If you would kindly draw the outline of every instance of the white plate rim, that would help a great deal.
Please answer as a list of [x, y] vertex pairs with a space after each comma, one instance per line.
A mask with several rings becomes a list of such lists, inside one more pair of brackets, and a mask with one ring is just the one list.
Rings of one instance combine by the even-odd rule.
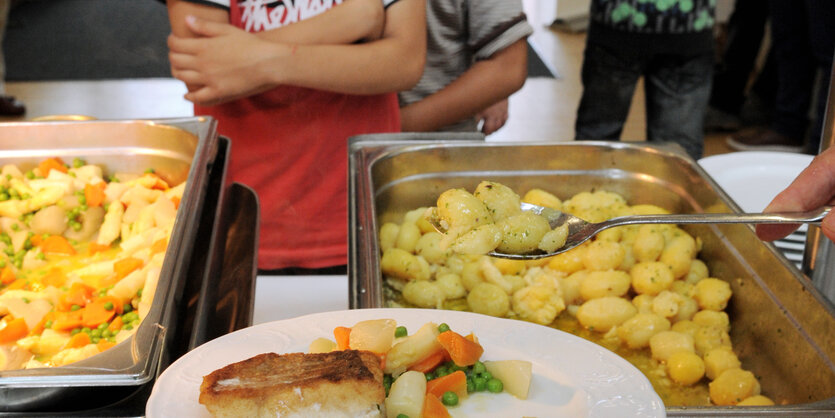
[[[146, 406], [146, 416], [208, 416], [207, 411], [196, 402], [201, 376], [225, 365], [267, 351], [285, 352], [306, 350], [307, 343], [318, 337], [328, 337], [327, 332], [337, 325], [350, 326], [361, 320], [384, 318], [391, 318], [409, 327], [410, 333], [426, 322], [446, 322], [454, 329], [463, 332], [474, 331], [485, 347], [484, 358], [488, 360], [511, 359], [505, 356], [520, 352], [537, 358], [523, 358], [534, 362], [535, 377], [529, 401], [521, 401], [503, 393], [502, 402], [520, 402], [513, 405], [514, 411], [520, 406], [538, 407], [548, 394], [535, 392], [538, 379], [543, 387], [573, 390], [573, 398], [567, 402], [574, 409], [585, 408], [589, 417], [613, 417], [626, 416], [663, 417], [667, 415], [664, 405], [646, 377], [630, 363], [616, 354], [592, 342], [556, 329], [528, 322], [494, 317], [466, 312], [423, 309], [380, 308], [324, 312], [260, 324], [231, 333], [203, 344], [172, 363], [157, 380]], [[506, 338], [535, 335], [542, 344], [528, 344], [508, 342]], [[277, 350], [261, 350], [263, 344], [269, 344]], [[560, 346], [556, 350], [544, 345], [556, 343]], [[301, 329], [308, 335], [292, 335]], [[510, 346], [497, 344], [500, 338]], [[465, 402], [461, 407], [474, 405]], [[492, 415], [479, 413], [479, 417]], [[539, 415], [545, 412], [540, 407]]]

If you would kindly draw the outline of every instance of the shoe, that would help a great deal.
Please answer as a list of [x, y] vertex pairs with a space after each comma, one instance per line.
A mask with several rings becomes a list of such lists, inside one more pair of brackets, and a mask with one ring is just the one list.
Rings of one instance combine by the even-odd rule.
[[800, 141], [790, 138], [771, 129], [763, 128], [753, 128], [728, 137], [727, 144], [730, 148], [739, 151], [772, 151], [798, 153], [804, 152], [804, 144]]
[[705, 115], [704, 128], [706, 132], [730, 132], [739, 130], [742, 126], [742, 121], [738, 116], [718, 109], [713, 107], [708, 107]]
[[23, 115], [26, 111], [25, 105], [20, 101], [16, 99], [12, 96], [4, 95], [0, 95], [0, 116], [19, 116]]

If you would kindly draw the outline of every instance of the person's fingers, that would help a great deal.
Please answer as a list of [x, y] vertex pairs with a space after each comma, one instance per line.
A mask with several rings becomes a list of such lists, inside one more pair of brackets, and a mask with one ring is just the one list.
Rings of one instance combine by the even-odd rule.
[[821, 230], [824, 235], [834, 242], [835, 242], [835, 213], [831, 213], [825, 217], [821, 224]]
[[194, 70], [196, 67], [196, 61], [194, 56], [186, 54], [177, 53], [169, 53], [169, 60], [170, 66], [174, 69], [179, 71], [188, 70]]
[[200, 73], [190, 70], [185, 70], [175, 69], [172, 73], [173, 77], [187, 84], [192, 85], [201, 85], [206, 84], [206, 80], [204, 78]]
[[205, 47], [205, 39], [195, 38], [188, 38], [178, 37], [174, 35], [169, 35], [167, 39], [167, 44], [170, 52], [194, 55], [202, 51]]

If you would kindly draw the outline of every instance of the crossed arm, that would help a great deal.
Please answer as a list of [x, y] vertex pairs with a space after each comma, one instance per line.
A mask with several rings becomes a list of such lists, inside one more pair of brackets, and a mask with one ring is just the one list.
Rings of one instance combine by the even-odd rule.
[[[168, 0], [172, 33], [168, 41], [173, 76], [185, 82], [189, 88], [186, 98], [196, 103], [210, 105], [258, 93], [280, 85], [290, 85], [350, 94], [377, 94], [408, 89], [418, 82], [423, 69], [426, 47], [424, 0], [401, 0], [385, 9], [382, 23], [375, 19], [373, 7], [361, 7], [373, 1], [380, 5], [380, 0], [350, 0], [316, 17], [278, 29], [252, 34], [228, 24], [228, 14], [225, 10], [179, 0]], [[359, 43], [353, 42], [366, 39], [371, 41]]]
[[507, 104], [504, 100], [523, 86], [527, 75], [527, 53], [526, 40], [522, 39], [494, 54], [488, 59], [479, 61], [457, 79], [441, 90], [419, 101], [401, 108], [401, 124], [403, 132], [426, 131], [435, 131], [464, 119], [476, 116], [485, 121], [483, 131], [488, 134], [498, 129], [507, 117]]

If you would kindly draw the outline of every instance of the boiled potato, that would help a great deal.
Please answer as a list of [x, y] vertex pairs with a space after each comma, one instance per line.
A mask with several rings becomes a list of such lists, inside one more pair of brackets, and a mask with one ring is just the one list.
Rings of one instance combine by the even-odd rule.
[[350, 348], [356, 350], [364, 350], [379, 353], [386, 353], [391, 347], [394, 340], [394, 333], [397, 326], [396, 322], [391, 319], [377, 319], [357, 322], [351, 329], [349, 343]]
[[430, 277], [430, 269], [427, 261], [420, 256], [416, 256], [401, 248], [393, 247], [385, 251], [382, 256], [380, 264], [382, 273], [387, 276], [408, 280], [428, 280]]
[[649, 341], [652, 357], [660, 361], [665, 362], [675, 353], [683, 351], [693, 353], [695, 352], [693, 337], [687, 334], [671, 331], [663, 331], [652, 336]]
[[513, 190], [506, 186], [499, 183], [487, 181], [482, 181], [476, 188], [473, 195], [483, 202], [492, 215], [494, 221], [498, 222], [504, 219], [521, 213], [520, 205], [521, 201], [519, 196]]
[[521, 199], [524, 202], [540, 206], [547, 207], [557, 210], [562, 210], [562, 201], [554, 195], [544, 190], [535, 188], [528, 191]]
[[658, 260], [664, 248], [665, 244], [664, 236], [658, 226], [649, 224], [647, 225], [641, 225], [638, 229], [637, 235], [632, 247], [634, 255], [637, 261], [642, 262], [650, 262]]
[[[477, 227], [461, 235], [452, 242], [450, 248], [454, 253], [476, 255], [485, 254], [499, 247], [503, 239], [502, 231], [498, 225], [494, 224], [485, 224]], [[438, 246], [443, 249], [443, 242]]]
[[724, 370], [741, 368], [741, 363], [735, 353], [727, 347], [720, 347], [711, 350], [704, 354], [703, 358], [705, 363], [706, 374], [708, 378], [712, 380], [717, 378]]
[[636, 314], [638, 310], [630, 302], [622, 298], [613, 296], [609, 296], [591, 300], [584, 303], [580, 307], [577, 313], [577, 318], [581, 325], [591, 330], [599, 332], [605, 332], [609, 330], [613, 327], [621, 324]]
[[451, 189], [442, 193], [437, 200], [437, 213], [442, 223], [446, 223], [446, 227], [450, 230], [454, 228], [467, 231], [481, 225], [494, 222], [491, 214], [483, 202], [470, 193], [463, 189]]
[[630, 270], [632, 285], [636, 292], [642, 294], [657, 295], [662, 291], [670, 288], [674, 280], [672, 272], [668, 266], [660, 262], [651, 261], [636, 263]]
[[747, 398], [736, 404], [738, 406], [769, 406], [774, 405], [774, 402], [769, 398], [765, 396], [761, 395], [756, 395]]
[[625, 256], [625, 251], [619, 243], [607, 241], [595, 241], [588, 245], [583, 256], [583, 262], [585, 267], [590, 270], [602, 271], [615, 269], [622, 263]]
[[548, 253], [553, 252], [565, 246], [566, 241], [569, 233], [568, 225], [564, 224], [546, 233], [538, 244], [538, 248]]
[[624, 296], [630, 289], [631, 278], [626, 272], [614, 270], [606, 271], [591, 271], [580, 284], [580, 294], [584, 300], [589, 300], [602, 297], [611, 296]]
[[478, 284], [470, 290], [467, 299], [470, 309], [474, 312], [499, 317], [504, 317], [510, 310], [510, 297], [502, 288], [494, 284], [484, 282]]
[[388, 396], [385, 401], [386, 413], [387, 418], [397, 418], [402, 415], [413, 417], [421, 417], [423, 412], [424, 396], [426, 392], [426, 379], [424, 374], [416, 371], [408, 371], [399, 376], [392, 384]]
[[430, 322], [425, 324], [415, 333], [399, 340], [388, 352], [385, 363], [384, 372], [391, 374], [397, 374], [404, 371], [410, 366], [424, 359], [433, 353], [441, 349], [441, 346], [437, 339], [439, 334], [437, 325]]
[[484, 364], [488, 372], [503, 383], [503, 389], [512, 395], [520, 399], [527, 399], [528, 394], [532, 377], [532, 362], [521, 360], [503, 360], [501, 361], [485, 361]]
[[419, 281], [408, 281], [401, 291], [403, 296], [406, 301], [416, 306], [423, 308], [441, 308], [446, 296], [443, 288], [434, 281], [421, 280]]
[[759, 395], [761, 390], [760, 384], [752, 372], [737, 368], [724, 370], [718, 377], [709, 384], [709, 389], [711, 401], [715, 404], [721, 406], [734, 405], [749, 397]]
[[337, 344], [333, 341], [325, 338], [318, 338], [313, 340], [309, 346], [308, 351], [310, 353], [325, 353], [330, 352], [337, 348]]
[[651, 313], [639, 313], [626, 321], [618, 327], [617, 331], [620, 338], [627, 346], [634, 349], [647, 347], [652, 336], [660, 332], [670, 330], [670, 322], [665, 318], [659, 315]]
[[702, 309], [707, 309], [716, 311], [720, 311], [725, 308], [732, 294], [729, 283], [716, 278], [705, 278], [695, 284], [695, 292], [693, 297], [699, 304]]
[[667, 361], [667, 373], [672, 380], [682, 385], [689, 386], [701, 380], [705, 373], [705, 366], [702, 358], [695, 354], [687, 351], [682, 351], [671, 354]]
[[423, 257], [428, 263], [439, 265], [445, 265], [450, 252], [440, 249], [440, 242], [443, 236], [438, 232], [432, 231], [426, 233], [419, 238], [416, 243], [414, 249], [414, 253]]
[[413, 254], [418, 241], [421, 236], [421, 232], [415, 223], [404, 222], [400, 227], [395, 242], [394, 246], [402, 249]]
[[521, 212], [521, 213], [507, 217], [496, 223], [500, 229], [502, 234], [501, 242], [498, 246], [498, 250], [505, 253], [514, 254], [525, 254], [535, 251], [545, 234], [550, 231], [550, 227], [546, 219], [541, 216], [531, 212]]

